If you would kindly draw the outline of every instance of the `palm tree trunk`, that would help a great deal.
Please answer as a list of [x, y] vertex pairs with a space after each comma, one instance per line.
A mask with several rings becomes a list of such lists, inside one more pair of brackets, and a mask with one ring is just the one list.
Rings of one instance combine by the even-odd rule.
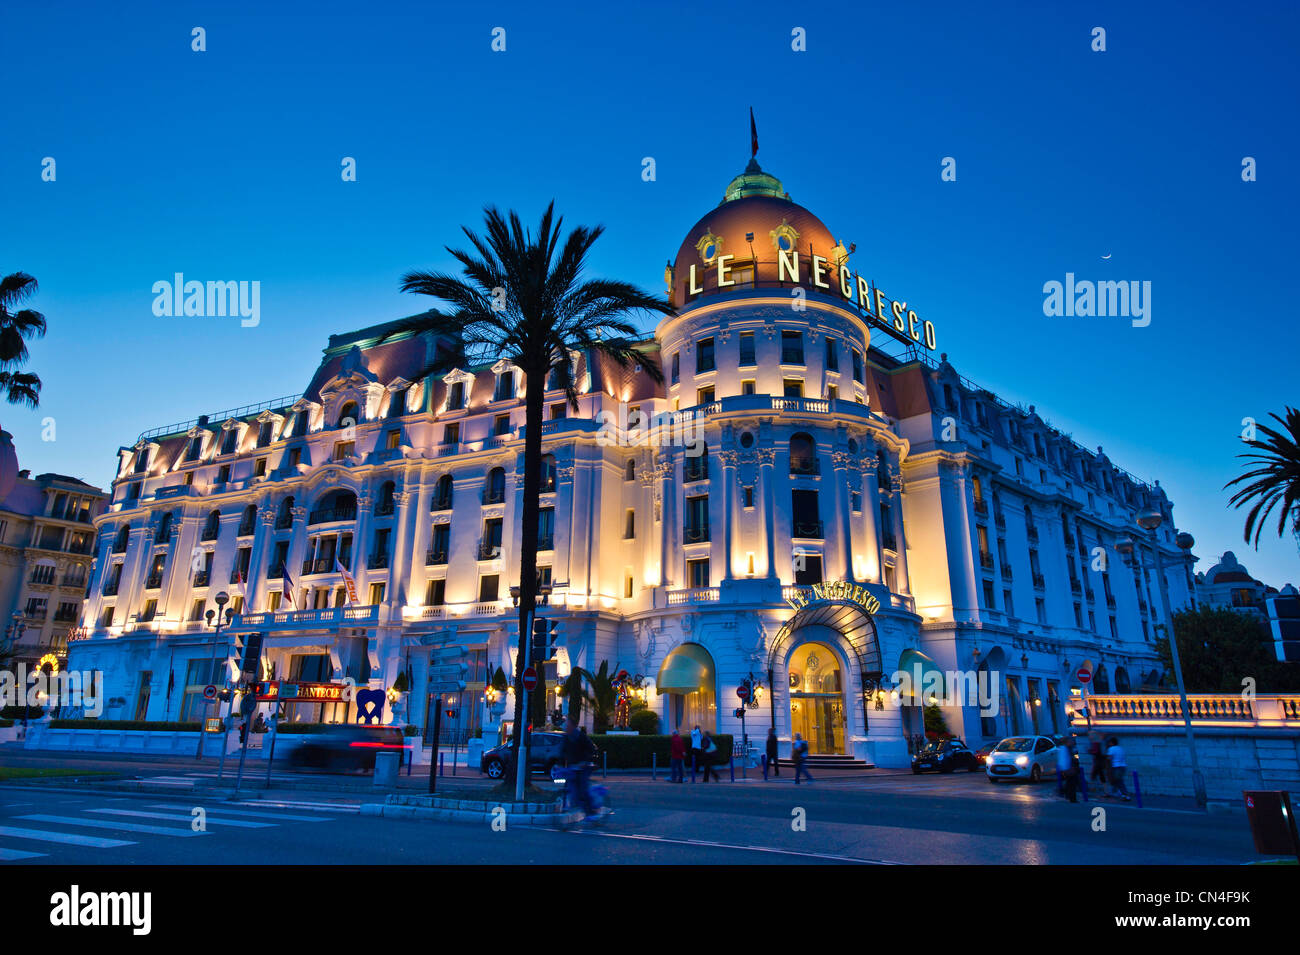
[[[523, 677], [524, 661], [530, 639], [531, 611], [535, 609], [537, 590], [537, 574], [536, 567], [539, 523], [539, 505], [541, 458], [541, 432], [543, 421], [546, 369], [526, 368], [524, 475], [521, 528], [519, 595], [519, 639], [514, 681], [515, 689], [514, 721], [512, 738], [516, 759], [514, 763], [516, 772], [520, 767], [522, 754], [521, 745], [523, 724], [528, 715], [523, 708]], [[512, 784], [515, 780], [513, 771], [509, 780]]]

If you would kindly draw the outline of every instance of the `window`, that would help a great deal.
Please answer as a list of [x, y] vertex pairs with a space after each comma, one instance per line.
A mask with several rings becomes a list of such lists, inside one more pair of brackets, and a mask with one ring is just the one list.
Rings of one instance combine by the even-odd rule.
[[218, 484], [224, 484], [228, 482], [230, 477], [231, 471], [230, 465], [222, 465], [219, 469], [218, 476], [216, 482]]
[[625, 519], [625, 526], [624, 539], [634, 539], [636, 535], [635, 530], [635, 510], [630, 508], [626, 510]]
[[445, 587], [446, 583], [445, 579], [439, 578], [429, 580], [427, 584], [425, 606], [442, 606], [445, 602]]
[[797, 550], [794, 555], [794, 582], [798, 585], [812, 585], [823, 582], [822, 555], [808, 553]]
[[851, 491], [851, 510], [855, 513], [860, 513], [862, 500], [861, 493], [857, 491]]
[[271, 445], [273, 438], [274, 422], [269, 419], [260, 423], [257, 441], [257, 447], [265, 447]]
[[548, 454], [543, 456], [542, 460], [541, 475], [541, 492], [546, 493], [553, 492], [556, 486], [557, 472], [557, 462], [553, 455]]
[[348, 441], [335, 442], [333, 459], [339, 461], [354, 454], [355, 446], [354, 442]]
[[786, 398], [799, 398], [803, 397], [803, 380], [795, 378], [787, 378], [783, 380], [783, 393]]
[[832, 401], [838, 399], [838, 387], [835, 385], [828, 385], [827, 390], [827, 398]]
[[829, 337], [825, 339], [826, 356], [825, 363], [827, 371], [838, 372], [839, 368], [838, 361], [838, 344], [836, 340]]
[[264, 476], [267, 472], [267, 458], [263, 457], [256, 460], [254, 468], [254, 476]]
[[800, 365], [805, 364], [802, 332], [797, 331], [782, 330], [782, 351], [781, 364]]
[[500, 556], [502, 541], [502, 518], [489, 518], [484, 521], [483, 528], [482, 544], [480, 552], [480, 559], [490, 559]]
[[198, 658], [187, 661], [180, 713], [180, 721], [197, 721], [210, 712], [208, 703], [203, 697], [204, 688], [210, 684], [223, 684], [224, 680], [221, 673], [225, 661], [206, 658]]
[[485, 575], [480, 578], [479, 597], [479, 601], [485, 603], [498, 601], [499, 583], [499, 576], [494, 574], [492, 575]]
[[449, 546], [449, 523], [434, 525], [428, 563], [434, 564], [446, 564], [448, 560]]
[[465, 398], [464, 381], [459, 381], [452, 382], [449, 388], [447, 403], [447, 411], [453, 411], [462, 409], [465, 405]]
[[487, 477], [483, 499], [484, 505], [502, 503], [505, 498], [505, 484], [506, 476], [503, 467], [492, 468]]
[[680, 353], [673, 353], [671, 360], [671, 384], [677, 384], [680, 379]]
[[559, 402], [551, 406], [551, 420], [561, 420], [567, 418], [568, 407], [566, 402]]
[[100, 626], [105, 628], [113, 626], [114, 612], [114, 607], [110, 606], [105, 608], [104, 607], [99, 623]]
[[753, 379], [745, 379], [741, 381], [742, 392], [741, 390], [742, 395], [752, 395], [756, 394], [756, 381]]
[[740, 355], [739, 364], [742, 366], [756, 366], [754, 332], [741, 332], [739, 340], [739, 351]]
[[394, 429], [386, 432], [385, 439], [385, 450], [393, 450], [398, 448], [400, 439], [400, 429]]
[[344, 404], [340, 411], [337, 427], [341, 429], [350, 427], [355, 425], [359, 418], [359, 407], [355, 401], [349, 401]]
[[443, 444], [448, 445], [455, 445], [459, 443], [460, 439], [460, 426], [458, 421], [444, 426]]
[[823, 535], [823, 527], [819, 514], [818, 491], [798, 488], [791, 491], [792, 515], [792, 538], [820, 539]]
[[697, 346], [696, 374], [715, 371], [714, 338], [706, 338], [699, 341]]
[[554, 550], [554, 506], [548, 506], [539, 508], [538, 550]]
[[634, 459], [630, 459], [626, 462], [625, 471], [625, 481], [631, 482], [635, 480], [636, 476], [636, 463]]
[[1037, 620], [1039, 624], [1046, 624], [1046, 615], [1045, 602], [1043, 598], [1036, 598], [1035, 603]]
[[686, 514], [685, 543], [697, 543], [709, 540], [708, 503], [708, 495], [702, 495], [686, 498]]
[[515, 395], [514, 376], [512, 371], [497, 373], [493, 401], [503, 401], [512, 399]]
[[1008, 616], [1014, 616], [1014, 606], [1012, 600], [1012, 592], [1008, 589], [1003, 589], [1003, 606]]
[[697, 405], [704, 405], [713, 403], [715, 399], [715, 391], [714, 387], [710, 386], [697, 389]]
[[497, 415], [494, 419], [493, 435], [498, 437], [510, 434], [510, 416], [506, 414], [504, 415]]
[[187, 447], [184, 460], [188, 462], [198, 461], [202, 449], [203, 439], [202, 435], [196, 435], [190, 441]]
[[754, 506], [754, 490], [753, 486], [744, 486], [742, 490], [743, 496], [743, 506], [747, 509], [752, 509]]
[[394, 391], [391, 395], [388, 408], [388, 418], [397, 418], [403, 416], [406, 411], [407, 388]]
[[851, 350], [853, 380], [858, 383], [864, 383], [862, 359], [862, 353], [855, 348]]
[[453, 495], [453, 480], [451, 474], [445, 474], [440, 477], [431, 502], [431, 511], [448, 510], [452, 509]]
[[686, 565], [688, 586], [694, 588], [702, 588], [710, 586], [710, 562], [707, 558], [687, 560]]
[[385, 584], [382, 582], [375, 582], [370, 584], [368, 598], [370, 605], [378, 605], [383, 603], [385, 594]]
[[983, 592], [985, 607], [989, 609], [996, 609], [994, 594], [994, 589], [992, 581], [985, 579], [983, 582]]
[[625, 573], [625, 583], [624, 594], [625, 598], [631, 598], [634, 594], [634, 576], [630, 573]]
[[293, 448], [289, 450], [288, 461], [288, 465], [289, 469], [293, 470], [297, 468], [301, 461], [302, 452], [302, 448]]
[[221, 450], [221, 455], [230, 454], [235, 452], [237, 446], [238, 432], [238, 428], [231, 428], [224, 432]]
[[204, 619], [204, 612], [206, 608], [206, 601], [202, 598], [196, 598], [192, 604], [191, 611], [189, 617], [189, 622], [198, 622]]

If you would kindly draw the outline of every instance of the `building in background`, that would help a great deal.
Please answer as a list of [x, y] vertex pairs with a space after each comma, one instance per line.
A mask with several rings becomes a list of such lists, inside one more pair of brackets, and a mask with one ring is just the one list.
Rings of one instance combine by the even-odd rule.
[[1230, 609], [1253, 616], [1262, 622], [1267, 619], [1266, 598], [1277, 594], [1278, 590], [1252, 577], [1244, 566], [1238, 561], [1233, 552], [1224, 552], [1220, 561], [1205, 571], [1195, 574], [1195, 594], [1198, 604], [1203, 607]]
[[[556, 388], [547, 390], [539, 570], [547, 591], [548, 687], [575, 665], [595, 669], [603, 661], [643, 678], [637, 693], [667, 729], [697, 725], [740, 735], [736, 687], [751, 675], [762, 685], [743, 727], [760, 740], [769, 721], [785, 741], [800, 732], [818, 753], [901, 767], [924, 732], [923, 697], [902, 675], [936, 676], [946, 726], [971, 744], [1009, 734], [1063, 732], [1079, 668], [1091, 668], [1095, 690], [1133, 692], [1164, 677], [1155, 646], [1165, 588], [1175, 609], [1190, 602], [1192, 557], [1175, 547], [1172, 507], [1160, 486], [1142, 482], [1022, 408], [963, 378], [936, 348], [941, 331], [861, 276], [848, 246], [753, 161], [686, 235], [664, 274], [678, 314], [662, 319], [642, 353], [663, 367], [664, 382], [581, 351], [569, 356], [580, 396], [576, 410]], [[287, 708], [290, 720], [339, 720], [356, 714], [337, 694], [345, 680], [388, 690], [406, 673], [411, 689], [384, 718], [430, 728], [433, 700], [444, 699], [444, 734], [458, 742], [502, 730], [511, 703], [487, 687], [497, 666], [512, 674], [518, 615], [509, 593], [519, 564], [523, 447], [522, 373], [506, 362], [421, 376], [444, 342], [411, 336], [380, 342], [389, 324], [334, 336], [304, 393], [147, 432], [120, 451], [100, 537], [74, 665], [105, 670], [110, 718], [195, 719], [207, 714], [203, 686], [228, 679], [229, 634], [265, 633], [260, 676], [314, 687]], [[215, 648], [206, 615], [219, 591], [228, 592], [237, 617]], [[1154, 542], [1133, 520], [1147, 506], [1165, 517]], [[964, 676], [992, 691], [984, 701], [957, 693]], [[1115, 547], [1124, 537], [1138, 541], [1128, 562]], [[1153, 546], [1161, 549], [1166, 575], [1156, 579]], [[355, 603], [341, 569], [355, 578]]]
[[20, 471], [13, 487], [0, 504], [0, 622], [4, 627], [0, 647], [15, 656], [9, 665], [25, 664], [31, 670], [51, 653], [62, 669], [69, 640], [79, 626], [94, 550], [94, 522], [103, 512], [108, 494], [74, 477], [48, 473], [31, 478], [28, 471]]

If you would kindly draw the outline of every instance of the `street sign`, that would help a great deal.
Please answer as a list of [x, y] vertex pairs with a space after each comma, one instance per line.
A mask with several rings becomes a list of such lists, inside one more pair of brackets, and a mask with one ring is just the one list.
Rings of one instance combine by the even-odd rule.
[[743, 685], [737, 687], [736, 692], [737, 697], [742, 701], [747, 701], [749, 697], [749, 691], [748, 687], [742, 684]]
[[532, 691], [537, 687], [537, 672], [533, 667], [529, 666], [523, 672], [522, 678], [525, 690]]
[[214, 685], [208, 684], [203, 691], [203, 698], [208, 701], [216, 701], [218, 694], [218, 688]]
[[1091, 671], [1084, 667], [1080, 667], [1076, 673], [1076, 678], [1079, 683], [1087, 685], [1091, 681], [1092, 675]]

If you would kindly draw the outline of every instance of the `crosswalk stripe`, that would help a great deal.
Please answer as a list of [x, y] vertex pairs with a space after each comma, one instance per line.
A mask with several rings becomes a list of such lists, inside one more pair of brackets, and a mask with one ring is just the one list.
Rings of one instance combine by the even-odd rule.
[[260, 800], [256, 803], [237, 803], [241, 805], [255, 805], [273, 807], [280, 807], [313, 811], [347, 813], [360, 813], [360, 803], [322, 803], [299, 801], [282, 801]]
[[0, 846], [0, 861], [15, 861], [30, 858], [42, 857], [46, 855], [45, 853], [39, 853], [8, 849]]
[[[65, 833], [6, 826], [0, 826], [0, 835], [49, 842], [100, 848], [107, 848], [134, 845], [134, 842], [72, 833]], [[43, 822], [57, 822], [61, 820], [56, 817], [22, 816], [18, 818]]]
[[209, 835], [209, 832], [196, 832], [190, 829], [181, 829], [170, 827], [153, 826], [97, 819], [85, 819], [77, 817], [32, 814], [16, 818], [38, 822], [57, 823], [92, 828], [106, 829], [186, 838]]
[[[231, 809], [222, 804], [219, 808], [212, 810], [226, 815], [246, 816], [291, 821], [332, 821], [326, 817], [293, 815], [280, 812], [261, 812]], [[158, 809], [177, 809], [189, 811], [194, 807], [172, 804], [152, 804], [147, 808]]]
[[[107, 808], [96, 808], [88, 811], [110, 815], [145, 818], [192, 823], [195, 816], [167, 813]], [[205, 815], [205, 824], [217, 824], [241, 828], [268, 828], [275, 827], [275, 823], [257, 822], [248, 820], [228, 819]]]

